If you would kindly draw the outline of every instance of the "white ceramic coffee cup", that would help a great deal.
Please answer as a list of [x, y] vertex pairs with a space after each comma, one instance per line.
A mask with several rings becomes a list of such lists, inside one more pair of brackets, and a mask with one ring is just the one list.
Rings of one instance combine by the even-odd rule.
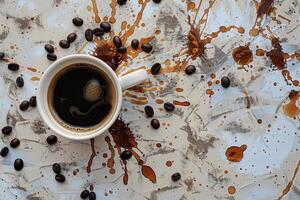
[[[118, 116], [121, 108], [122, 100], [122, 90], [126, 89], [133, 86], [141, 83], [148, 79], [148, 75], [146, 70], [142, 69], [133, 72], [122, 77], [118, 78], [114, 71], [104, 62], [94, 57], [88, 55], [80, 54], [73, 55], [67, 56], [56, 61], [51, 65], [47, 69], [44, 73], [39, 83], [37, 95], [37, 104], [39, 112], [41, 116], [44, 121], [53, 131], [62, 136], [74, 140], [84, 140], [93, 138], [103, 133], [110, 128]], [[97, 67], [108, 76], [111, 80], [111, 84], [114, 84], [115, 92], [115, 104], [113, 112], [108, 120], [100, 126], [94, 129], [88, 130], [89, 131], [80, 132], [67, 128], [61, 125], [53, 115], [53, 109], [49, 104], [48, 90], [51, 82], [57, 73], [64, 69], [66, 67], [80, 63], [88, 64]]]

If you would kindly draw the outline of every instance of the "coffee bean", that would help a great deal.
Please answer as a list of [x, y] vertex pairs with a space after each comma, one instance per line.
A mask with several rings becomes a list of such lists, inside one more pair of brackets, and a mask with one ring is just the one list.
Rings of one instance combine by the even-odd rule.
[[114, 43], [115, 47], [120, 48], [122, 45], [122, 41], [120, 37], [118, 36], [114, 36], [113, 41], [113, 45]]
[[29, 101], [25, 100], [22, 102], [21, 101], [20, 107], [19, 105], [20, 110], [24, 111], [28, 109], [30, 104], [29, 105]]
[[157, 129], [161, 128], [160, 127], [160, 123], [158, 119], [153, 119], [152, 118], [151, 123], [152, 128]]
[[30, 106], [32, 107], [36, 107], [37, 103], [36, 98], [36, 96], [32, 96], [29, 101]]
[[89, 200], [96, 200], [96, 193], [92, 192], [90, 192], [89, 195]]
[[152, 51], [152, 45], [151, 45], [148, 43], [144, 44], [143, 43], [141, 47], [144, 52], [149, 53]]
[[12, 63], [8, 64], [8, 69], [12, 71], [16, 71], [19, 70], [19, 64], [15, 63]]
[[171, 178], [173, 181], [177, 181], [181, 179], [181, 174], [179, 173], [174, 173], [171, 177]]
[[52, 166], [52, 170], [57, 174], [59, 174], [61, 171], [61, 167], [58, 163], [54, 163]]
[[120, 156], [122, 160], [127, 160], [131, 158], [132, 156], [132, 155], [131, 151], [127, 150], [124, 150], [121, 154]]
[[79, 26], [78, 27], [83, 25], [83, 19], [79, 18], [80, 17], [75, 17], [75, 19], [74, 17], [72, 21], [75, 26]]
[[45, 50], [49, 53], [53, 53], [54, 51], [54, 47], [50, 44], [45, 44], [44, 49], [45, 47]]
[[61, 174], [57, 174], [55, 177], [55, 180], [61, 183], [65, 182], [65, 176]]
[[139, 45], [139, 40], [135, 39], [134, 38], [131, 42], [131, 47], [134, 49], [138, 49]]
[[164, 103], [164, 106], [165, 110], [170, 111], [174, 111], [175, 107], [174, 104], [170, 103], [171, 102], [168, 102]]
[[85, 37], [87, 41], [92, 41], [93, 39], [93, 31], [90, 29], [86, 29], [85, 33]]
[[160, 3], [162, 1], [160, 0], [153, 0], [154, 3]]
[[55, 61], [57, 58], [57, 56], [53, 53], [48, 53], [47, 55], [47, 59], [51, 61]]
[[57, 141], [57, 137], [55, 135], [51, 135], [49, 136], [48, 136], [46, 140], [49, 145], [52, 145], [56, 143]]
[[8, 147], [3, 147], [0, 152], [1, 157], [6, 157], [9, 151]]
[[151, 68], [151, 73], [154, 75], [158, 74], [158, 72], [159, 72], [161, 68], [161, 64], [159, 63], [155, 63]]
[[22, 87], [24, 86], [24, 80], [21, 76], [17, 78], [16, 81], [16, 85], [21, 88]]
[[230, 85], [230, 79], [226, 76], [225, 76], [221, 78], [221, 84], [224, 88], [228, 88]]
[[7, 135], [9, 135], [12, 131], [12, 127], [10, 126], [6, 126], [2, 128], [2, 134]]
[[76, 40], [77, 36], [77, 34], [75, 33], [70, 33], [67, 37], [67, 41], [70, 43], [74, 42]]
[[23, 160], [19, 158], [15, 160], [14, 163], [14, 169], [17, 171], [21, 171], [23, 169], [24, 165]]
[[188, 65], [185, 69], [185, 73], [188, 75], [190, 75], [196, 72], [196, 67], [193, 65]]
[[128, 1], [126, 0], [117, 0], [117, 2], [119, 5], [123, 5]]
[[93, 34], [98, 37], [102, 37], [105, 33], [103, 29], [101, 28], [97, 28], [93, 29]]
[[4, 52], [0, 52], [0, 60], [2, 60], [4, 58], [5, 54]]
[[107, 22], [102, 22], [101, 21], [100, 26], [104, 31], [105, 32], [107, 33], [111, 31], [111, 25]]
[[16, 138], [15, 138], [10, 142], [10, 146], [13, 148], [15, 148], [19, 146], [20, 144], [20, 140]]
[[87, 190], [83, 190], [81, 193], [80, 197], [82, 198], [80, 199], [84, 199], [88, 198], [89, 194], [89, 191]]
[[121, 48], [117, 48], [117, 51], [120, 53], [126, 53], [127, 52], [127, 48], [125, 47], [119, 47]]
[[60, 47], [65, 49], [70, 47], [70, 43], [66, 40], [61, 40], [59, 43]]
[[149, 117], [153, 117], [154, 113], [154, 111], [152, 107], [148, 105], [146, 106], [145, 106], [144, 110], [147, 116]]

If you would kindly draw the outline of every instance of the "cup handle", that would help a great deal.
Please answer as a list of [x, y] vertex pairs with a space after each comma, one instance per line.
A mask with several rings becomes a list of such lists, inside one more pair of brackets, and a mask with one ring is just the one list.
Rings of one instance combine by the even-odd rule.
[[121, 86], [122, 90], [124, 90], [139, 84], [143, 82], [149, 78], [147, 71], [144, 69], [140, 69], [138, 70], [137, 70], [121, 77], [119, 77], [119, 82]]

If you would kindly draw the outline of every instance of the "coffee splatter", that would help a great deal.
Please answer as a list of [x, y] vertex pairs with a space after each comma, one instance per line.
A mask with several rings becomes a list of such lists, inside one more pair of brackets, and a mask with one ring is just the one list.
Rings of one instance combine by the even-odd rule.
[[240, 162], [243, 158], [244, 151], [248, 148], [247, 147], [245, 144], [239, 147], [237, 146], [232, 146], [227, 149], [225, 154], [227, 158], [227, 160], [231, 161], [232, 162]]
[[298, 108], [296, 104], [299, 98], [299, 92], [294, 90], [292, 90], [289, 95], [289, 103], [287, 103], [287, 104], [283, 106], [283, 110], [285, 114], [286, 115], [291, 118], [296, 118], [300, 113], [300, 108]]
[[250, 64], [253, 60], [253, 54], [249, 47], [249, 45], [244, 45], [246, 46], [240, 46], [234, 49], [233, 50], [232, 54], [233, 58], [237, 64], [242, 65], [246, 65]]
[[229, 186], [228, 189], [228, 193], [232, 195], [235, 194], [236, 190], [237, 189], [233, 186]]
[[96, 155], [95, 147], [94, 143], [95, 141], [96, 140], [92, 139], [90, 140], [92, 153], [88, 162], [88, 164], [86, 168], [87, 172], [88, 173], [92, 172], [91, 171], [91, 169], [93, 162], [93, 161]]

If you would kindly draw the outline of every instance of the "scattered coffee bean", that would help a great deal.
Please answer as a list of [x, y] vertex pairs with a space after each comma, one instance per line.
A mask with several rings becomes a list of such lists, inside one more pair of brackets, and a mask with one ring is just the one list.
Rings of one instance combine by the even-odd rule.
[[147, 116], [149, 117], [153, 117], [154, 113], [154, 111], [152, 107], [148, 105], [146, 106], [145, 106], [144, 110]]
[[16, 85], [21, 88], [22, 87], [24, 86], [24, 80], [21, 76], [17, 78], [16, 81]]
[[59, 174], [61, 171], [61, 167], [58, 163], [54, 163], [52, 166], [52, 170], [57, 174]]
[[127, 52], [127, 48], [125, 47], [119, 47], [121, 48], [117, 48], [117, 51], [120, 53], [126, 53]]
[[148, 43], [144, 44], [143, 43], [141, 47], [144, 52], [149, 53], [152, 51], [152, 45], [151, 45]]
[[190, 75], [196, 72], [196, 67], [193, 65], [188, 65], [185, 69], [185, 73], [188, 75]]
[[51, 135], [49, 136], [48, 136], [46, 140], [49, 145], [52, 145], [56, 143], [57, 141], [57, 137], [55, 135]]
[[79, 18], [80, 17], [75, 17], [75, 19], [74, 17], [72, 21], [75, 26], [79, 26], [78, 27], [83, 25], [83, 19]]
[[221, 78], [221, 83], [222, 87], [227, 88], [230, 86], [230, 79], [226, 76], [225, 76]]
[[131, 158], [132, 156], [132, 155], [131, 151], [127, 150], [124, 150], [121, 154], [120, 156], [122, 160], [127, 160]]
[[15, 63], [12, 63], [8, 64], [8, 69], [12, 71], [16, 71], [19, 70], [19, 64]]
[[65, 180], [65, 176], [61, 174], [57, 174], [55, 177], [55, 180], [61, 183], [63, 183]]
[[6, 126], [2, 128], [2, 134], [7, 135], [9, 135], [12, 131], [12, 127], [10, 126]]
[[120, 37], [118, 36], [114, 36], [113, 41], [113, 45], [114, 43], [115, 47], [120, 48], [122, 45], [122, 41]]
[[19, 158], [15, 160], [14, 163], [14, 169], [17, 171], [21, 171], [23, 168], [24, 164], [22, 159]]
[[181, 174], [179, 173], [174, 173], [171, 177], [171, 178], [173, 181], [177, 181], [181, 179]]
[[107, 33], [111, 31], [111, 25], [107, 22], [102, 22], [101, 21], [100, 26], [104, 31], [105, 32]]
[[170, 111], [174, 111], [175, 107], [174, 104], [170, 103], [171, 102], [168, 102], [164, 103], [164, 106], [165, 110]]
[[10, 146], [13, 148], [15, 148], [19, 146], [20, 144], [20, 140], [16, 138], [15, 138], [10, 142]]
[[89, 197], [89, 191], [88, 190], [84, 190], [81, 192], [81, 196], [80, 194], [81, 199], [85, 199]]
[[31, 107], [36, 107], [37, 103], [36, 98], [36, 96], [32, 96], [29, 100], [29, 103]]
[[138, 49], [139, 45], [139, 40], [135, 39], [134, 38], [131, 42], [131, 47], [134, 49]]
[[2, 60], [4, 58], [5, 54], [4, 52], [0, 52], [0, 60]]
[[94, 192], [90, 192], [89, 195], [89, 200], [96, 200], [96, 193]]
[[49, 53], [53, 53], [54, 51], [54, 47], [50, 44], [45, 44], [44, 49], [45, 47], [45, 50]]
[[59, 43], [60, 47], [65, 49], [70, 47], [70, 43], [66, 40], [61, 40]]
[[153, 0], [154, 3], [160, 3], [162, 1], [160, 0]]
[[157, 72], [159, 72], [161, 68], [161, 64], [160, 63], [156, 63], [151, 67], [151, 71], [152, 75], [155, 75], [159, 73]]
[[0, 152], [1, 157], [6, 157], [9, 151], [8, 147], [3, 147]]
[[151, 125], [153, 129], [159, 129], [160, 127], [160, 123], [158, 119], [152, 119], [151, 121]]
[[85, 33], [85, 37], [87, 41], [92, 41], [93, 39], [93, 31], [90, 29], [86, 29]]
[[57, 57], [54, 53], [48, 53], [47, 56], [48, 60], [55, 61], [56, 61]]
[[75, 33], [70, 33], [67, 37], [67, 41], [70, 43], [74, 42], [76, 40], [77, 36], [77, 34]]
[[102, 37], [105, 33], [103, 29], [101, 28], [97, 28], [93, 29], [93, 34], [98, 37]]
[[128, 1], [126, 0], [117, 0], [117, 2], [119, 5], [123, 5]]
[[24, 111], [28, 109], [30, 104], [29, 101], [25, 100], [22, 102], [21, 101], [20, 107], [19, 105], [20, 110]]

